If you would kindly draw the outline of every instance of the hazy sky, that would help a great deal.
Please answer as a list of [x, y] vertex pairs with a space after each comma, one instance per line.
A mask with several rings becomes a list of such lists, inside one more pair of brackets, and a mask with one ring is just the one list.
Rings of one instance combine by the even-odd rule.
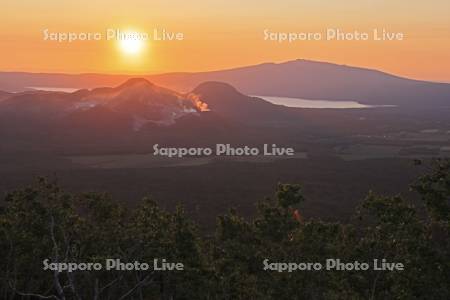
[[[268, 62], [278, 62], [301, 58], [374, 68], [409, 77], [415, 78], [450, 82], [450, 0], [421, 1], [417, 0], [348, 0], [344, 1], [322, 0], [284, 0], [277, 1], [257, 0], [175, 0], [153, 1], [149, 0], [105, 1], [81, 0], [16, 0], [2, 3], [0, 13], [2, 24], [0, 28], [0, 71], [62, 72], [144, 73], [212, 70]], [[44, 41], [43, 29], [47, 29], [51, 32], [101, 32], [105, 37], [107, 28], [130, 29], [153, 34], [153, 30], [184, 33], [184, 41], [148, 41], [140, 53], [130, 55], [121, 50], [116, 41], [84, 41], [66, 42]], [[264, 29], [274, 32], [316, 32], [325, 33], [328, 28], [342, 30], [346, 32], [368, 32], [371, 36], [369, 41], [339, 41], [333, 40], [282, 42], [264, 40]], [[403, 41], [372, 41], [372, 35], [375, 28], [380, 31], [384, 28], [391, 32], [402, 32], [405, 36]]]

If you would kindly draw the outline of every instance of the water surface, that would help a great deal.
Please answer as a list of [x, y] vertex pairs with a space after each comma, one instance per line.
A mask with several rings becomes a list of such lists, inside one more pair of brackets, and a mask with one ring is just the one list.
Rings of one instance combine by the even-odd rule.
[[78, 88], [74, 88], [56, 87], [37, 87], [33, 86], [31, 87], [27, 87], [27, 88], [36, 90], [54, 92], [62, 92], [71, 93], [76, 91], [80, 89]]
[[281, 97], [263, 96], [255, 96], [263, 99], [274, 104], [288, 106], [286, 107], [309, 108], [314, 108], [318, 109], [323, 108], [342, 109], [357, 108], [362, 108], [385, 107], [392, 107], [389, 105], [379, 105], [377, 106], [361, 104], [361, 103], [354, 101], [341, 101], [319, 100], [310, 100], [298, 98]]

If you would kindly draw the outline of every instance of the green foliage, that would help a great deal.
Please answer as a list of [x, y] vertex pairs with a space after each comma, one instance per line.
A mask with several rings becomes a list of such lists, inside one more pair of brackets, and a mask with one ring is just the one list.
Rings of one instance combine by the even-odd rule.
[[[151, 198], [144, 198], [136, 209], [126, 209], [106, 194], [91, 193], [73, 196], [46, 179], [38, 179], [34, 185], [13, 192], [6, 196], [5, 207], [0, 210], [0, 291], [2, 299], [26, 299], [50, 297], [54, 299], [449, 299], [450, 257], [449, 224], [450, 162], [439, 160], [430, 173], [419, 178], [413, 186], [422, 199], [427, 211], [426, 215], [400, 196], [388, 197], [370, 193], [360, 206], [351, 223], [333, 223], [312, 219], [304, 219], [301, 215], [301, 205], [304, 199], [299, 185], [280, 184], [273, 199], [267, 199], [258, 204], [257, 214], [252, 221], [239, 216], [234, 209], [219, 218], [214, 236], [205, 236], [200, 234], [195, 223], [190, 220], [180, 206], [173, 212], [164, 211]], [[183, 263], [186, 270], [173, 272], [146, 270], [122, 271], [77, 271], [72, 273], [43, 270], [42, 261], [47, 258], [52, 262], [102, 262], [109, 257], [128, 262], [151, 262], [156, 258]], [[267, 259], [273, 262], [324, 262], [329, 258], [338, 258], [344, 262], [372, 262], [374, 258], [404, 263], [405, 271], [341, 271], [333, 270], [281, 272], [264, 269], [263, 261]]]
[[433, 163], [433, 171], [419, 178], [412, 188], [417, 191], [421, 196], [428, 210], [430, 217], [434, 220], [440, 222], [440, 221], [449, 223], [450, 219], [450, 160], [437, 159]]

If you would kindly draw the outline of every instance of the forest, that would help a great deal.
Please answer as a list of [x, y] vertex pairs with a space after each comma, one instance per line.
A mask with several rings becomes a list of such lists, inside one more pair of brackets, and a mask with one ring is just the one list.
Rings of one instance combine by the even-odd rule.
[[[371, 192], [363, 199], [349, 222], [334, 222], [304, 217], [303, 204], [306, 200], [301, 185], [280, 183], [273, 198], [262, 199], [254, 218], [244, 218], [232, 209], [227, 214], [217, 217], [217, 224], [210, 233], [202, 232], [180, 205], [173, 212], [162, 209], [150, 196], [143, 198], [136, 208], [126, 207], [106, 193], [69, 193], [62, 189], [56, 180], [37, 178], [34, 184], [9, 192], [0, 211], [0, 294], [2, 299], [438, 299], [450, 299], [450, 202], [450, 160], [436, 159], [431, 162], [416, 161], [416, 164], [427, 164], [427, 172], [412, 182], [410, 188], [419, 195], [420, 203], [398, 195], [379, 195]], [[99, 263], [109, 259], [118, 259], [124, 262], [151, 262], [155, 259], [183, 263], [183, 270], [104, 270], [44, 270], [43, 263]], [[267, 262], [323, 262], [328, 259], [338, 259], [343, 262], [393, 262], [404, 265], [404, 270], [336, 270], [292, 270], [288, 272], [267, 268]]]

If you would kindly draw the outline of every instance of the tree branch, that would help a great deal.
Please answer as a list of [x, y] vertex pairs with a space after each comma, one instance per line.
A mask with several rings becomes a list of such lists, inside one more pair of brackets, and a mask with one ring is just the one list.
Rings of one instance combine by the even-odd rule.
[[23, 297], [34, 297], [40, 299], [52, 299], [61, 300], [60, 298], [54, 295], [46, 296], [39, 294], [31, 293], [27, 293], [21, 292], [16, 289], [10, 284], [10, 287], [13, 291], [16, 294]]
[[152, 271], [152, 273], [147, 275], [140, 281], [131, 289], [129, 291], [119, 298], [119, 300], [122, 300], [126, 298], [132, 294], [135, 290], [142, 286], [149, 284], [152, 280], [148, 281], [150, 279], [150, 275], [154, 274], [153, 273]]
[[[58, 245], [56, 241], [54, 229], [55, 225], [55, 223], [53, 215], [51, 215], [50, 230], [50, 235], [53, 243], [54, 261], [57, 264], [59, 260], [59, 256]], [[64, 292], [62, 287], [59, 281], [59, 273], [56, 269], [54, 272], [54, 284], [57, 292], [59, 296], [62, 300], [65, 300]]]

